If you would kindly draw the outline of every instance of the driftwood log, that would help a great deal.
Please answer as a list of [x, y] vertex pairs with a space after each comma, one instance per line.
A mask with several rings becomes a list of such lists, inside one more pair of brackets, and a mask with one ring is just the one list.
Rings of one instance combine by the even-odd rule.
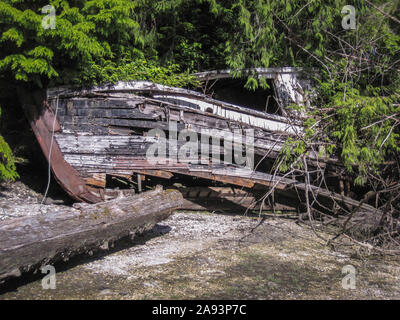
[[64, 209], [54, 213], [42, 214], [9, 220], [0, 223], [0, 282], [11, 276], [20, 276], [22, 272], [28, 271], [38, 266], [61, 259], [67, 260], [71, 255], [88, 252], [97, 249], [108, 249], [108, 243], [126, 236], [132, 236], [150, 229], [158, 222], [168, 217], [174, 210], [179, 208], [183, 203], [182, 195], [176, 190], [163, 190], [159, 188], [155, 190], [132, 196], [95, 204], [79, 204], [72, 208]]

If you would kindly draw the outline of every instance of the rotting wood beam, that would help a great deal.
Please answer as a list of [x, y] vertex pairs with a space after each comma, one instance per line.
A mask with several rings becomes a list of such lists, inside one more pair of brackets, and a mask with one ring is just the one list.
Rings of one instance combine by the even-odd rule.
[[255, 183], [251, 180], [239, 177], [224, 176], [220, 175], [216, 175], [210, 172], [193, 171], [187, 170], [164, 170], [166, 171], [175, 173], [180, 174], [206, 179], [231, 184], [248, 188], [252, 188], [253, 187]]
[[278, 176], [273, 176], [269, 174], [247, 170], [233, 168], [215, 169], [205, 172], [197, 171], [190, 168], [186, 170], [167, 170], [172, 172], [199, 177], [245, 187], [251, 188], [257, 185], [262, 185], [275, 190], [281, 194], [293, 194], [294, 198], [300, 196], [302, 202], [304, 201], [307, 190], [315, 196], [317, 201], [323, 205], [316, 204], [319, 210], [327, 212], [327, 208], [333, 208], [338, 205], [342, 208], [348, 211], [354, 211], [354, 217], [357, 218], [363, 217], [366, 225], [366, 229], [374, 230], [379, 225], [382, 212], [370, 205], [336, 193], [326, 189], [311, 185], [307, 187], [306, 184], [295, 180]]
[[[303, 73], [304, 69], [300, 68], [288, 67], [277, 67], [273, 68], [252, 68], [241, 70], [244, 77], [248, 76], [250, 74], [256, 74], [261, 77], [268, 79], [276, 79], [277, 75], [286, 74], [294, 74], [299, 75]], [[232, 70], [228, 69], [222, 70], [215, 70], [200, 72], [191, 74], [202, 81], [206, 81], [220, 79], [228, 79], [232, 78]]]
[[71, 256], [82, 253], [91, 252], [91, 250], [106, 249], [109, 243], [126, 236], [132, 236], [150, 229], [158, 222], [166, 218], [183, 204], [182, 194], [175, 190], [164, 190], [158, 189], [129, 197], [121, 198], [97, 204], [76, 204], [74, 208], [65, 208], [58, 211], [19, 218], [6, 220], [0, 223], [0, 282], [10, 277], [18, 276], [22, 273], [60, 259], [68, 260]]
[[132, 172], [143, 175], [147, 175], [157, 177], [159, 178], [170, 179], [173, 177], [173, 173], [167, 171], [161, 170], [157, 170], [145, 169], [143, 170], [132, 170]]

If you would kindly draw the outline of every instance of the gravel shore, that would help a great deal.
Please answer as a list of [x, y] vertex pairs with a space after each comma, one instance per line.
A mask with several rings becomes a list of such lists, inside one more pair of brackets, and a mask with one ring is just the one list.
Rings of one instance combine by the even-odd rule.
[[[132, 240], [123, 238], [107, 251], [101, 251], [91, 256], [83, 255], [56, 264], [56, 289], [45, 290], [42, 286], [43, 275], [39, 272], [25, 275], [0, 285], [0, 299], [212, 299], [400, 299], [400, 261], [396, 258], [370, 257], [332, 250], [325, 246], [311, 230], [291, 219], [196, 212], [177, 212], [148, 232]], [[40, 214], [57, 210], [69, 204], [67, 199], [51, 198], [41, 205], [43, 195], [20, 181], [3, 185], [0, 194], [0, 220], [11, 219], [25, 215]], [[356, 271], [356, 288], [347, 290], [342, 287], [343, 274], [342, 270], [345, 265], [353, 265]]]

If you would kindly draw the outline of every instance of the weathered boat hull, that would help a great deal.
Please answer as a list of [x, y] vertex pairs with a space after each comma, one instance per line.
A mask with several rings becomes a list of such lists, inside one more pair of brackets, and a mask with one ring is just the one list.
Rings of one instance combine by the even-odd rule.
[[[182, 177], [188, 176], [245, 188], [249, 190], [261, 186], [268, 189], [273, 187], [282, 199], [298, 199], [299, 192], [304, 194], [309, 188], [302, 182], [265, 173], [265, 168], [275, 160], [288, 136], [295, 136], [303, 131], [301, 119], [291, 119], [218, 101], [196, 92], [139, 81], [79, 90], [68, 88], [56, 88], [48, 91], [47, 95], [25, 94], [22, 103], [33, 130], [58, 182], [76, 201], [97, 202], [107, 199], [106, 184], [106, 176], [117, 176], [129, 179], [134, 175], [156, 177], [167, 181], [177, 176]], [[189, 130], [199, 136], [203, 135], [220, 139], [221, 145], [214, 146], [207, 151], [209, 158], [202, 162], [203, 141], [199, 138], [197, 158], [183, 161], [166, 155], [179, 153], [180, 148], [186, 144], [186, 140], [175, 139], [182, 130]], [[234, 140], [230, 148], [239, 145], [242, 149], [254, 154], [255, 162], [252, 166], [240, 165], [226, 161], [217, 161], [213, 157], [214, 153], [223, 155], [227, 148], [222, 142], [235, 132], [241, 133], [239, 140]], [[338, 203], [348, 208], [357, 207], [359, 202], [317, 187], [312, 187], [323, 208], [334, 208]], [[164, 161], [149, 161], [148, 154], [149, 148], [160, 142], [161, 136], [148, 133], [157, 128], [161, 134], [165, 133], [166, 153]], [[319, 160], [319, 166], [331, 165], [335, 160], [320, 158], [311, 152], [309, 161]], [[362, 205], [364, 211], [374, 212], [374, 207]], [[246, 135], [248, 130], [252, 131], [252, 139], [247, 140]]]
[[[282, 117], [271, 115], [216, 101], [192, 91], [165, 87], [145, 82], [136, 82], [128, 84], [124, 83], [111, 87], [103, 87], [78, 91], [57, 89], [48, 92], [46, 114], [53, 115], [57, 114], [54, 141], [66, 162], [72, 167], [85, 182], [93, 196], [98, 191], [101, 199], [101, 189], [105, 187], [105, 175], [115, 175], [128, 176], [134, 173], [153, 175], [159, 177], [169, 177], [173, 174], [191, 175], [248, 187], [254, 184], [239, 177], [223, 175], [213, 171], [223, 168], [241, 169], [239, 165], [211, 163], [203, 164], [195, 161], [185, 162], [167, 157], [165, 163], [150, 163], [146, 156], [148, 148], [159, 141], [157, 137], [147, 135], [149, 130], [157, 128], [166, 132], [166, 135], [172, 135], [170, 123], [174, 121], [176, 133], [186, 129], [199, 134], [207, 134], [213, 137], [218, 135], [222, 142], [226, 134], [230, 134], [235, 131], [244, 132], [248, 129], [254, 130], [254, 142], [251, 146], [251, 151], [259, 155], [264, 155], [268, 152], [271, 159], [275, 158], [285, 140], [286, 136], [301, 128], [298, 124], [294, 125]], [[186, 142], [167, 139], [167, 153], [175, 152]], [[53, 123], [50, 118], [47, 128]], [[245, 137], [243, 143], [246, 149]], [[223, 147], [219, 152], [223, 153]]]

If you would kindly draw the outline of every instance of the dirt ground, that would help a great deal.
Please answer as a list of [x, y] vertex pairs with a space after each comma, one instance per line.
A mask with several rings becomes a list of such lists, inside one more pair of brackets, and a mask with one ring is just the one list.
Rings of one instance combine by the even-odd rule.
[[[198, 212], [177, 212], [148, 232], [133, 240], [123, 239], [115, 244], [109, 251], [76, 257], [69, 261], [55, 264], [56, 272], [56, 289], [42, 289], [42, 279], [45, 275], [39, 272], [25, 275], [0, 285], [0, 299], [400, 299], [400, 262], [398, 258], [378, 257], [366, 257], [347, 250], [334, 251], [323, 244], [310, 228], [299, 224], [293, 219], [222, 214]], [[3, 187], [0, 197], [0, 219], [8, 219], [26, 214], [36, 214], [60, 208], [62, 200], [47, 200], [48, 205], [40, 206], [41, 194], [32, 190], [21, 181]], [[342, 284], [342, 267], [352, 265], [356, 272], [354, 289], [343, 289]]]

